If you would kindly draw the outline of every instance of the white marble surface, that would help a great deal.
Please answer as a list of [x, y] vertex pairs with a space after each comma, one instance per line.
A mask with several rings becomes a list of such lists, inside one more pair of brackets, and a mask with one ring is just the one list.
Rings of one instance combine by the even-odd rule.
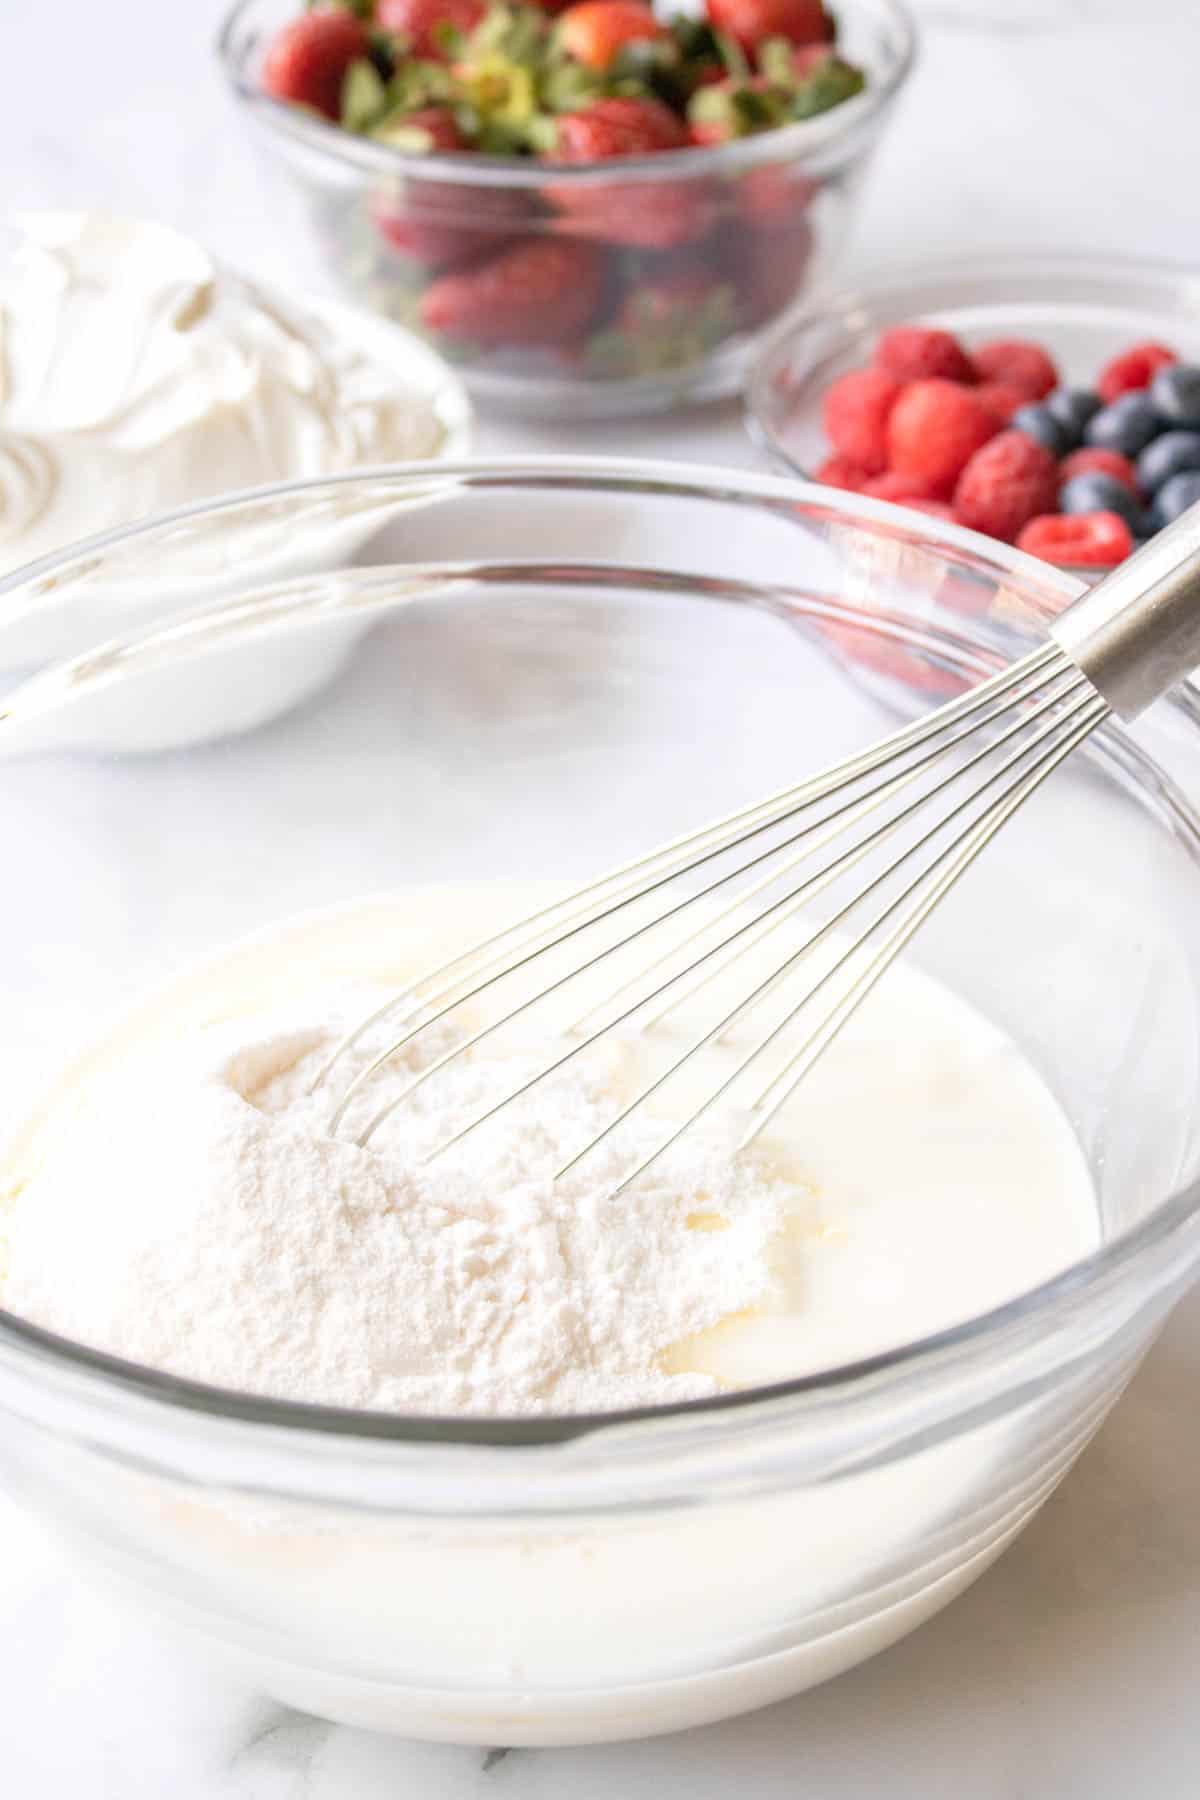
[[[825, 1689], [756, 1717], [674, 1739], [594, 1750], [515, 1752], [504, 1757], [374, 1738], [285, 1713], [212, 1673], [78, 1586], [36, 1526], [0, 1506], [0, 1791], [35, 1800], [468, 1800], [469, 1796], [717, 1800], [734, 1793], [872, 1800], [1122, 1800], [1134, 1791], [1172, 1800], [1196, 1793], [1200, 1738], [1193, 1674], [1200, 1633], [1200, 1455], [1191, 1426], [1200, 1367], [1200, 1298], [1185, 1304], [1102, 1436], [1014, 1549], [974, 1590], [916, 1637]], [[1200, 257], [1194, 184], [1195, 82], [1200, 60], [1200, 10], [1175, 0], [917, 0], [926, 35], [922, 65], [875, 172], [847, 272], [915, 254], [1038, 245], [1112, 250], [1177, 261]], [[106, 204], [176, 222], [258, 273], [304, 284], [314, 280], [294, 213], [244, 140], [209, 55], [220, 0], [108, 0], [107, 6], [52, 8], [12, 0], [4, 14], [6, 83], [0, 137], [7, 206]], [[753, 462], [735, 407], [668, 424], [582, 428], [567, 434], [484, 425], [481, 448], [631, 451]]]

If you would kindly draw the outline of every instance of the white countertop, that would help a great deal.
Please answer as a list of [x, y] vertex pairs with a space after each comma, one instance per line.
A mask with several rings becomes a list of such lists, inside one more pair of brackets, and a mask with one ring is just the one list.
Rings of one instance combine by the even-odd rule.
[[[1200, 1740], [1193, 1671], [1200, 1632], [1200, 1452], [1191, 1428], [1200, 1373], [1200, 1296], [1185, 1304], [1101, 1436], [1015, 1547], [977, 1586], [913, 1638], [822, 1690], [750, 1718], [676, 1738], [595, 1749], [494, 1754], [375, 1738], [285, 1712], [211, 1671], [79, 1586], [41, 1530], [0, 1501], [0, 1788], [26, 1800], [299, 1800], [558, 1800], [720, 1800], [739, 1792], [779, 1800], [1125, 1800], [1134, 1791], [1172, 1800], [1196, 1793]], [[1200, 10], [1175, 0], [915, 0], [926, 33], [923, 61], [876, 167], [846, 274], [917, 255], [1041, 245], [1200, 261], [1194, 177], [1196, 72], [1200, 65]], [[109, 206], [177, 223], [251, 271], [302, 286], [315, 283], [297, 216], [238, 126], [209, 51], [224, 0], [109, 0], [103, 7], [10, 5], [4, 19], [7, 79], [0, 142], [9, 205]], [[755, 463], [732, 405], [675, 421], [546, 431], [484, 423], [480, 449], [660, 454]]]

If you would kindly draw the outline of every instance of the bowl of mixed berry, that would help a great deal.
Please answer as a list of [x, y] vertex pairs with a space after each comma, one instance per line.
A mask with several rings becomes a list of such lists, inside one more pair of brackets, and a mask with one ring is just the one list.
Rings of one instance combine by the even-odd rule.
[[1093, 580], [1200, 499], [1200, 280], [1187, 270], [1106, 259], [1062, 257], [1001, 258], [973, 266], [949, 264], [911, 272], [852, 295], [834, 296], [789, 323], [765, 349], [750, 381], [749, 406], [756, 431], [778, 461], [818, 482], [890, 501], [984, 534]]
[[298, 0], [241, 0], [222, 32], [220, 52], [237, 96], [299, 182], [327, 269], [343, 293], [415, 329], [459, 366], [477, 399], [530, 415], [570, 417], [654, 411], [735, 391], [765, 331], [825, 274], [842, 241], [863, 171], [913, 59], [912, 25], [900, 0], [841, 0], [836, 15], [820, 0], [703, 0], [702, 10], [672, 15], [641, 0], [534, 0], [324, 0], [300, 12]]

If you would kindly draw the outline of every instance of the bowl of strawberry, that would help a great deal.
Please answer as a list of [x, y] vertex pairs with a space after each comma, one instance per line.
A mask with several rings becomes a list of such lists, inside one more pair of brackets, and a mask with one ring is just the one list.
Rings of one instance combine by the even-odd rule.
[[864, 294], [835, 297], [792, 323], [767, 346], [750, 380], [749, 407], [755, 427], [775, 459], [817, 481], [933, 514], [1094, 580], [1200, 498], [1200, 323], [1194, 310], [1195, 278], [1186, 271], [1096, 259], [1002, 259], [980, 268], [949, 265], [898, 278]]
[[297, 0], [242, 0], [227, 21], [218, 47], [237, 98], [299, 184], [328, 274], [345, 295], [415, 329], [457, 364], [480, 403], [539, 417], [619, 416], [660, 410], [737, 391], [766, 331], [829, 270], [850, 220], [861, 177], [913, 59], [913, 28], [901, 0], [841, 0], [836, 15], [820, 0], [705, 0], [701, 12], [672, 16], [642, 0], [535, 0], [323, 0], [301, 12]]

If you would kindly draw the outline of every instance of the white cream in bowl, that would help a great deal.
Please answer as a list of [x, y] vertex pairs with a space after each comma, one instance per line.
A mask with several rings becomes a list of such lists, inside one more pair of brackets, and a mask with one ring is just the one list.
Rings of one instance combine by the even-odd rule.
[[[294, 302], [224, 269], [199, 243], [157, 224], [100, 214], [40, 212], [16, 220], [16, 245], [0, 273], [0, 577], [95, 534], [241, 490], [462, 453], [469, 433], [469, 407], [459, 381], [431, 351], [400, 328], [321, 299]], [[226, 599], [250, 580], [277, 580], [328, 569], [350, 560], [395, 510], [383, 496], [368, 508], [349, 495], [303, 505], [267, 500], [214, 523], [202, 513], [179, 524], [154, 576], [127, 568], [119, 546], [87, 556], [78, 581], [69, 567], [0, 597], [0, 672], [97, 649], [137, 626], [160, 624]], [[134, 750], [162, 748], [252, 727], [300, 700], [332, 676], [362, 632], [345, 621], [314, 634], [285, 658], [232, 649], [200, 670], [162, 675], [142, 694], [136, 717], [91, 700], [79, 733], [91, 748]]]

